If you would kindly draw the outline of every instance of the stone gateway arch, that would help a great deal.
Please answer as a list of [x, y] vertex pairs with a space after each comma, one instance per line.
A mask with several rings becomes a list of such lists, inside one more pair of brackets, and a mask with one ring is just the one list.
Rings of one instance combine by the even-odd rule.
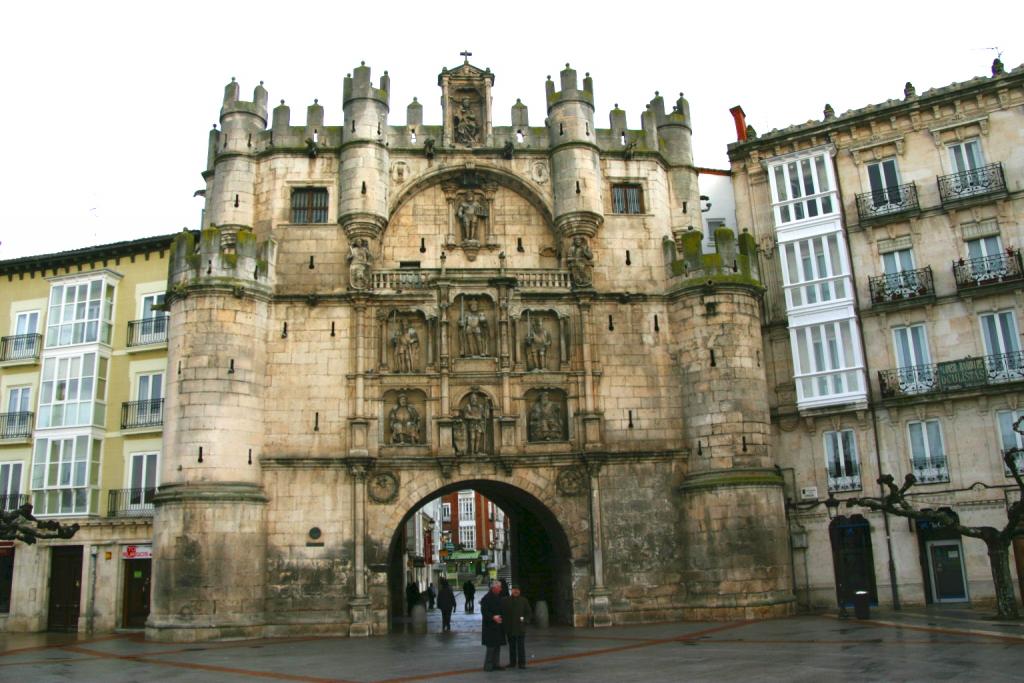
[[305, 124], [292, 126], [287, 104], [269, 111], [262, 83], [247, 102], [234, 81], [226, 87], [219, 128], [210, 132], [204, 230], [182, 233], [172, 247], [167, 299], [170, 313], [164, 455], [154, 523], [154, 584], [147, 638], [176, 641], [297, 634], [377, 635], [389, 629], [388, 562], [397, 530], [415, 507], [440, 493], [471, 485], [509, 510], [512, 522], [546, 537], [546, 555], [523, 556], [517, 577], [550, 598], [556, 613], [579, 627], [689, 618], [748, 618], [790, 614], [794, 607], [782, 482], [771, 453], [756, 247], [750, 235], [720, 228], [712, 253], [701, 247], [700, 192], [690, 150], [689, 106], [681, 96], [670, 113], [660, 95], [651, 101], [638, 129], [627, 129], [624, 111], [613, 109], [608, 129], [594, 127], [593, 82], [567, 66], [547, 87], [545, 125], [530, 127], [526, 105], [515, 103], [509, 126], [493, 126], [491, 97], [495, 74], [467, 63], [441, 71], [442, 123], [424, 126], [420, 103], [409, 104], [404, 125], [388, 124], [390, 83], [387, 72], [375, 87], [364, 64], [345, 78], [342, 124], [326, 125], [321, 105], [308, 106]]

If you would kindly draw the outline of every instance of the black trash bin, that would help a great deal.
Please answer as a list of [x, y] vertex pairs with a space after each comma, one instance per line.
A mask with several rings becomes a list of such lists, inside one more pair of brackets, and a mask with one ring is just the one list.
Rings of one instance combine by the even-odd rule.
[[870, 594], [866, 591], [856, 591], [853, 599], [855, 619], [870, 619]]

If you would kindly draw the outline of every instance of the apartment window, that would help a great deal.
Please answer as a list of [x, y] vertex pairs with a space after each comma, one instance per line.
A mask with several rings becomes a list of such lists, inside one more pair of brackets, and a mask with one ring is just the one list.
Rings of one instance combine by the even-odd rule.
[[80, 355], [49, 358], [44, 358], [37, 427], [42, 428], [92, 425], [103, 426], [105, 418], [105, 395], [108, 359], [93, 352]]
[[[1001, 443], [1000, 460], [1005, 452], [1013, 448], [1024, 449], [1024, 443], [1020, 434], [1013, 430], [1013, 426], [1024, 414], [1022, 410], [1002, 411], [997, 413], [997, 422]], [[1024, 474], [1024, 453], [1018, 452], [1015, 459], [1017, 471]], [[1011, 476], [1011, 471], [1003, 462], [1005, 476]]]
[[459, 532], [459, 540], [464, 548], [471, 549], [476, 547], [475, 527], [471, 526], [466, 527], [460, 527]]
[[879, 162], [868, 164], [867, 169], [873, 206], [877, 208], [892, 204], [899, 204], [902, 200], [898, 171], [895, 159], [887, 159]]
[[792, 308], [848, 298], [847, 276], [847, 269], [845, 265], [845, 244], [839, 232], [784, 244], [785, 261], [784, 276], [788, 307]]
[[327, 223], [328, 199], [328, 190], [324, 188], [297, 188], [292, 190], [291, 205], [291, 222], [299, 224], [322, 223]]
[[442, 521], [449, 522], [451, 519], [451, 504], [447, 502], [442, 504]]
[[3, 354], [0, 360], [35, 359], [39, 352], [36, 336], [39, 324], [39, 311], [23, 311], [16, 315], [13, 337], [5, 340]]
[[918, 481], [924, 483], [947, 482], [949, 478], [947, 460], [944, 450], [939, 421], [934, 419], [931, 420], [908, 422], [908, 426], [912, 471]]
[[833, 198], [833, 184], [831, 180], [831, 164], [826, 154], [822, 153], [817, 155], [772, 166], [769, 176], [774, 204], [776, 224], [780, 225], [834, 213], [839, 208]]
[[882, 254], [882, 258], [883, 272], [888, 275], [895, 275], [907, 271], [914, 270], [914, 262], [912, 250], [908, 248], [893, 251]]
[[893, 334], [895, 353], [901, 391], [907, 393], [917, 393], [930, 391], [935, 385], [935, 376], [931, 362], [924, 324], [910, 326], [893, 328]]
[[851, 429], [836, 431], [829, 431], [824, 434], [826, 457], [826, 464], [828, 475], [828, 490], [835, 492], [857, 490], [861, 488], [860, 472], [854, 433]]
[[643, 194], [640, 184], [617, 184], [612, 186], [612, 197], [613, 213], [620, 214], [639, 214], [644, 213]]
[[1024, 360], [1020, 351], [1018, 332], [1014, 312], [1009, 310], [979, 316], [985, 348], [987, 370], [989, 378], [994, 381], [1012, 381], [1024, 378]]
[[31, 389], [28, 385], [19, 387], [13, 387], [8, 390], [6, 406], [6, 412], [0, 419], [0, 439], [23, 438], [30, 436], [31, 432], [30, 407]]
[[821, 397], [861, 392], [860, 370], [861, 366], [859, 351], [854, 343], [853, 321], [844, 320], [791, 329], [791, 333], [798, 397], [798, 402]]
[[94, 486], [98, 480], [101, 441], [85, 435], [66, 437], [37, 437], [33, 454], [32, 479], [33, 500], [37, 514], [53, 515], [66, 514], [85, 514], [96, 509], [96, 492]]
[[460, 523], [465, 522], [471, 522], [475, 519], [474, 510], [474, 502], [472, 497], [460, 497], [458, 502], [459, 506], [459, 517]]
[[143, 296], [140, 303], [141, 317], [128, 345], [142, 345], [166, 342], [167, 338], [167, 327], [168, 315], [163, 309], [165, 302], [165, 293], [160, 292]]
[[87, 282], [52, 285], [50, 297], [46, 343], [47, 348], [77, 344], [99, 342], [109, 345], [111, 337], [111, 323], [113, 306], [114, 286], [102, 279], [95, 279]]
[[958, 174], [964, 174], [960, 182], [967, 184], [978, 184], [977, 174], [972, 172], [984, 166], [984, 162], [981, 151], [980, 143], [976, 138], [959, 143], [953, 144], [947, 147], [951, 164], [952, 172]]
[[8, 511], [16, 509], [20, 506], [20, 502], [22, 471], [22, 462], [5, 462], [0, 464], [0, 511]]
[[154, 452], [134, 453], [130, 456], [129, 473], [129, 485], [128, 504], [133, 507], [150, 506], [157, 487], [158, 453]]
[[141, 424], [162, 424], [163, 390], [163, 384], [164, 376], [162, 372], [139, 375], [137, 379], [137, 403], [138, 409], [135, 416]]
[[968, 257], [970, 260], [1001, 257], [1003, 254], [1000, 237], [996, 235], [989, 236], [965, 241], [965, 245], [967, 249]]

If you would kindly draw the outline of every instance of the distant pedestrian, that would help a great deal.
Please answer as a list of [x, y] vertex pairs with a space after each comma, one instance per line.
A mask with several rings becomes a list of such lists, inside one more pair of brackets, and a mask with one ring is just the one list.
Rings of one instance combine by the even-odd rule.
[[436, 593], [433, 583], [429, 583], [426, 591], [428, 604], [428, 609], [433, 610], [435, 605], [435, 601]]
[[407, 614], [410, 616], [414, 606], [419, 603], [420, 598], [420, 594], [418, 586], [416, 582], [411, 579], [405, 589]]
[[452, 589], [446, 578], [441, 578], [437, 600], [437, 604], [442, 613], [442, 631], [451, 631], [451, 616], [456, 606], [456, 600]]
[[526, 625], [531, 617], [531, 608], [528, 600], [521, 595], [521, 591], [519, 585], [512, 585], [510, 591], [510, 597], [503, 601], [503, 625], [509, 648], [509, 667], [526, 668], [525, 638], [526, 632]]
[[505, 578], [500, 579], [501, 591], [500, 593], [503, 598], [507, 598], [510, 596], [510, 592], [509, 585]]
[[475, 585], [471, 579], [468, 579], [462, 586], [465, 598], [465, 613], [471, 613], [474, 611], [474, 605]]
[[480, 600], [482, 620], [482, 644], [486, 647], [484, 667], [484, 671], [499, 671], [504, 669], [500, 664], [500, 647], [505, 644], [505, 636], [503, 625], [502, 609], [504, 600], [501, 596], [501, 584], [496, 581], [491, 584], [490, 591]]

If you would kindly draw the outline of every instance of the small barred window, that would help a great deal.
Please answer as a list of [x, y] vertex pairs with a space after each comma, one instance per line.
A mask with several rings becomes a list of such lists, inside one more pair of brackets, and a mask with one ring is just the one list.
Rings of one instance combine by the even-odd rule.
[[291, 222], [299, 224], [320, 223], [326, 223], [328, 211], [328, 190], [324, 188], [301, 188], [293, 190], [291, 201]]
[[639, 214], [644, 213], [642, 189], [640, 185], [632, 184], [612, 185], [612, 195], [613, 213], [620, 214]]

